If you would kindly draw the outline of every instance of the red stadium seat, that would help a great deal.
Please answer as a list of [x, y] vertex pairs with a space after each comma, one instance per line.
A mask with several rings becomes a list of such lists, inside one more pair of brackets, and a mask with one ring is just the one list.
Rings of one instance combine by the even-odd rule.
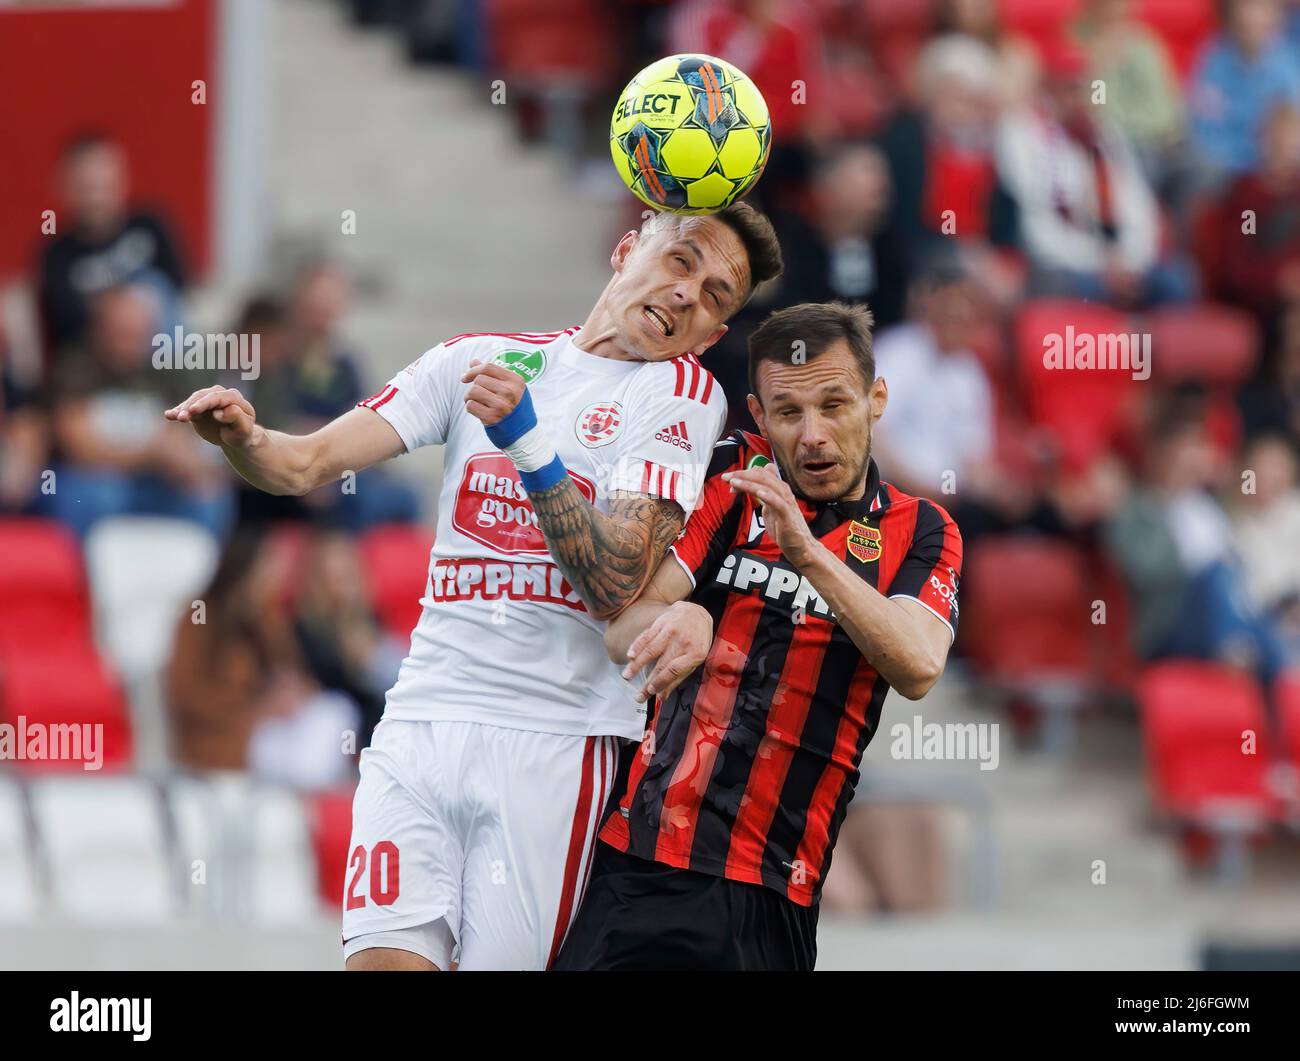
[[1248, 378], [1254, 370], [1259, 354], [1258, 324], [1248, 312], [1229, 306], [1205, 303], [1197, 305], [1156, 310], [1145, 316], [1144, 327], [1152, 336], [1153, 372], [1161, 381], [1173, 383], [1193, 381], [1222, 386], [1238, 386]]
[[338, 909], [342, 903], [350, 843], [353, 790], [347, 790], [315, 793], [305, 797], [308, 801], [313, 846], [316, 854], [320, 896]]
[[1294, 767], [1300, 771], [1300, 671], [1292, 670], [1280, 677], [1274, 686], [1281, 744], [1280, 755]]
[[1016, 536], [981, 541], [971, 554], [963, 581], [964, 612], [961, 625], [965, 645], [973, 662], [986, 677], [1000, 684], [1024, 688], [1041, 681], [1068, 682], [1083, 686], [1090, 682], [1091, 626], [1083, 555], [1073, 546], [1057, 542]]
[[48, 649], [63, 646], [84, 646], [90, 643], [90, 598], [79, 545], [74, 535], [62, 525], [53, 521], [20, 518], [0, 520], [0, 659], [22, 655], [35, 648]]
[[606, 81], [611, 72], [611, 57], [616, 50], [612, 45], [612, 28], [607, 11], [595, 0], [488, 0], [484, 14], [494, 71], [518, 77], [535, 85], [555, 80], [576, 82], [592, 88]]
[[407, 640], [421, 615], [420, 598], [427, 583], [432, 536], [427, 529], [418, 525], [394, 524], [376, 528], [364, 535], [359, 543], [373, 605], [383, 624], [393, 635]]
[[[5, 659], [0, 665], [0, 718], [14, 726], [25, 725], [29, 733], [35, 724], [44, 727], [47, 735], [54, 731], [50, 727], [74, 725], [102, 725], [102, 770], [107, 771], [128, 768], [132, 757], [132, 730], [128, 705], [119, 684], [100, 658], [88, 647], [81, 651], [31, 653]], [[33, 772], [83, 771], [84, 766], [81, 760], [55, 759], [17, 759], [15, 765]]]
[[1027, 302], [1021, 307], [1015, 326], [1018, 365], [1023, 379], [1031, 419], [1055, 442], [1065, 466], [1079, 471], [1108, 450], [1131, 424], [1143, 392], [1129, 369], [1068, 368], [1050, 367], [1044, 363], [1049, 338], [1066, 347], [1071, 336], [1077, 344], [1092, 336], [1095, 344], [1100, 336], [1134, 334], [1128, 317], [1112, 308], [1083, 301], [1063, 299], [1044, 299]]
[[[1256, 681], [1240, 672], [1212, 663], [1181, 661], [1149, 666], [1139, 681], [1138, 698], [1154, 800], [1163, 811], [1186, 821], [1209, 824], [1226, 815], [1236, 820], [1264, 825], [1276, 812], [1276, 802], [1268, 787], [1265, 748], [1266, 716]], [[1255, 734], [1256, 744], [1253, 753], [1243, 751], [1246, 732]]]
[[1217, 26], [1213, 0], [1138, 0], [1135, 9], [1136, 17], [1151, 27], [1163, 41], [1180, 78], [1185, 80], [1192, 70], [1203, 46]]
[[999, 0], [998, 5], [1001, 23], [1007, 31], [1025, 36], [1041, 48], [1052, 45], [1077, 17], [1083, 8], [1083, 0]]

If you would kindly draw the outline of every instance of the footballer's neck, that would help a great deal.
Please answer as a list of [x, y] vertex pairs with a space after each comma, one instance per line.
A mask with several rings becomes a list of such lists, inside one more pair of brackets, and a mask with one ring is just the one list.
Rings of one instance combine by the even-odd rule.
[[619, 331], [614, 325], [613, 316], [604, 308], [603, 301], [595, 306], [573, 341], [579, 349], [596, 356], [625, 361], [641, 361], [646, 359], [638, 353], [629, 349]]

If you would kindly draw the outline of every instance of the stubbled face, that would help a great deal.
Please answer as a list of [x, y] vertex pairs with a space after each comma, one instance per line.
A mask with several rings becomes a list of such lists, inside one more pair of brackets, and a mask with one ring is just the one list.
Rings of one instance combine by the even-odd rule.
[[762, 361], [757, 372], [758, 395], [749, 395], [749, 409], [764, 436], [768, 439], [782, 476], [797, 496], [818, 503], [862, 498], [874, 426], [887, 404], [887, 386], [882, 378], [867, 385], [846, 341], [841, 339], [802, 364]]
[[650, 233], [630, 232], [621, 239], [611, 259], [615, 274], [606, 295], [623, 350], [646, 361], [667, 360], [691, 351], [701, 353], [725, 334], [727, 319], [742, 305], [749, 288], [748, 258], [739, 237], [726, 225], [706, 218]]

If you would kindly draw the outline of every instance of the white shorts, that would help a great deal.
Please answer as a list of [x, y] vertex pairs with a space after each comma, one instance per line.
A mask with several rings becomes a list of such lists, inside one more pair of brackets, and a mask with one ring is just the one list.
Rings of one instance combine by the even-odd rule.
[[511, 729], [471, 722], [384, 720], [377, 725], [371, 744], [361, 755], [343, 904], [344, 955], [373, 947], [394, 947], [420, 954], [445, 971], [455, 959], [461, 969], [545, 969], [554, 958], [580, 903], [592, 857], [598, 820], [615, 777], [618, 737], [584, 737]]

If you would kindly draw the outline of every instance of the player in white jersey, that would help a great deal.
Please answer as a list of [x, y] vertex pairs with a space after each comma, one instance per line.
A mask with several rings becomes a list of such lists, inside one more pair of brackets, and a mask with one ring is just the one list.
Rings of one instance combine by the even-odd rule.
[[444, 340], [402, 371], [371, 399], [310, 436], [290, 436], [259, 427], [252, 406], [233, 388], [207, 388], [166, 413], [222, 448], [234, 469], [261, 490], [299, 494], [425, 444], [445, 446], [439, 520], [420, 621], [370, 746], [362, 755], [344, 900], [343, 947], [351, 969], [545, 968], [556, 953], [581, 899], [599, 818], [614, 777], [617, 739], [641, 739], [645, 711], [605, 654], [603, 627], [637, 596], [694, 507], [727, 409], [721, 389], [698, 361], [760, 282], [780, 273], [780, 255], [769, 223], [743, 203], [700, 219], [658, 214], [619, 241], [610, 260], [614, 273], [582, 326], [552, 333], [468, 334]]

